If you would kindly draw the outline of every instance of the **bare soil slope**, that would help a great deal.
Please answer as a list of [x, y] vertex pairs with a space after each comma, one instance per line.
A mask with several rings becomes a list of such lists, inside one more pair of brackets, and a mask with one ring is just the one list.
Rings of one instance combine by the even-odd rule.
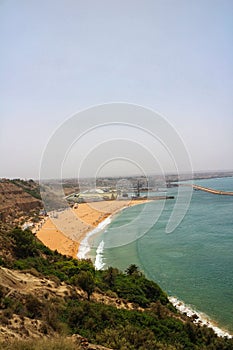
[[34, 215], [32, 213], [38, 212], [42, 205], [41, 200], [37, 199], [30, 194], [26, 192], [23, 188], [15, 184], [11, 181], [6, 179], [0, 179], [0, 220], [5, 223], [12, 225], [17, 225], [21, 217]]

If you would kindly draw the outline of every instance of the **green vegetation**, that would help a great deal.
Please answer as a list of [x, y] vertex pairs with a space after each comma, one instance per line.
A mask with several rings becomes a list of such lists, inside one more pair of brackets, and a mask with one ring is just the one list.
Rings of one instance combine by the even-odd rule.
[[[224, 338], [220, 338], [215, 335], [212, 329], [193, 324], [189, 318], [179, 314], [168, 300], [166, 295], [155, 282], [147, 280], [145, 276], [141, 273], [136, 265], [130, 265], [125, 273], [111, 267], [104, 271], [96, 271], [90, 260], [76, 260], [51, 251], [36, 239], [29, 230], [23, 231], [17, 228], [7, 235], [12, 244], [12, 253], [13, 259], [9, 260], [4, 259], [0, 262], [6, 267], [29, 271], [36, 276], [48, 276], [59, 285], [64, 281], [69, 284], [72, 291], [71, 295], [67, 295], [63, 298], [56, 296], [52, 298], [45, 295], [39, 298], [34, 295], [21, 296], [16, 298], [10, 294], [4, 288], [0, 288], [0, 303], [2, 310], [0, 322], [5, 325], [13, 314], [39, 320], [43, 323], [43, 335], [48, 334], [50, 330], [66, 335], [77, 333], [87, 338], [90, 342], [121, 350], [185, 349], [228, 350], [233, 349], [233, 341]], [[55, 346], [56, 340], [45, 344], [37, 341], [33, 343], [16, 343], [10, 348], [19, 349], [63, 349], [72, 350], [74, 345], [66, 341]], [[113, 305], [108, 305], [104, 302], [96, 302], [92, 296], [95, 290], [104, 298], [112, 297]], [[87, 298], [81, 297], [77, 290], [77, 286], [86, 292]], [[4, 347], [0, 345], [1, 349], [9, 349], [8, 345]], [[64, 347], [59, 347], [62, 343]]]
[[74, 278], [74, 281], [76, 281], [77, 285], [81, 287], [87, 294], [88, 299], [90, 302], [90, 297], [91, 295], [94, 291], [95, 287], [95, 283], [93, 275], [90, 271], [80, 271], [80, 272], [77, 276], [77, 278]]
[[33, 179], [26, 181], [28, 180], [23, 180], [18, 178], [18, 179], [9, 180], [11, 181], [11, 182], [20, 187], [26, 192], [35, 198], [41, 200], [40, 189], [39, 184], [38, 184], [32, 180]]
[[39, 251], [36, 247], [40, 248], [35, 238], [31, 233], [31, 231], [27, 230], [22, 230], [19, 228], [15, 228], [17, 229], [12, 230], [11, 234], [10, 234], [15, 244], [14, 251], [17, 258], [24, 258], [31, 257], [39, 255]]
[[155, 282], [147, 280], [143, 274], [138, 271], [131, 274], [128, 273], [128, 270], [133, 268], [136, 265], [130, 265], [125, 274], [121, 273], [118, 269], [114, 269], [111, 267], [101, 273], [102, 281], [98, 285], [103, 291], [111, 290], [116, 293], [119, 297], [124, 299], [130, 302], [137, 304], [142, 307], [147, 307], [153, 302], [160, 301], [164, 305], [170, 304], [169, 303], [166, 295]]

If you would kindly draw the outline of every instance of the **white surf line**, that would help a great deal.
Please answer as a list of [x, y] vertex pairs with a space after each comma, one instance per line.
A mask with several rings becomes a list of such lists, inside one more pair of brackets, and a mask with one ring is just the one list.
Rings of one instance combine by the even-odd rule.
[[[86, 258], [89, 251], [90, 251], [89, 238], [102, 230], [111, 223], [113, 217], [120, 213], [126, 209], [132, 207], [129, 205], [127, 205], [117, 210], [107, 217], [106, 219], [99, 223], [99, 225], [95, 228], [86, 234], [85, 238], [80, 242], [80, 244], [77, 255], [77, 258], [81, 259], [85, 259]], [[138, 203], [134, 205], [138, 205], [143, 204], [145, 203]], [[103, 250], [102, 253], [100, 254], [103, 254]]]
[[85, 259], [87, 255], [91, 248], [88, 241], [89, 241], [89, 238], [102, 230], [108, 225], [111, 223], [111, 215], [97, 225], [98, 226], [89, 232], [87, 234], [83, 240], [81, 242], [78, 251], [77, 257], [80, 259]]
[[104, 268], [105, 265], [103, 261], [104, 242], [103, 240], [102, 240], [99, 245], [96, 251], [95, 266], [96, 270], [100, 270]]
[[223, 330], [216, 326], [215, 326], [213, 322], [211, 322], [205, 314], [198, 312], [197, 312], [190, 307], [186, 305], [175, 297], [168, 297], [169, 300], [175, 307], [178, 310], [182, 313], [185, 314], [190, 317], [196, 316], [193, 322], [202, 326], [207, 326], [208, 328], [212, 328], [216, 334], [220, 337], [223, 337], [232, 338], [232, 335], [227, 332], [228, 331]]

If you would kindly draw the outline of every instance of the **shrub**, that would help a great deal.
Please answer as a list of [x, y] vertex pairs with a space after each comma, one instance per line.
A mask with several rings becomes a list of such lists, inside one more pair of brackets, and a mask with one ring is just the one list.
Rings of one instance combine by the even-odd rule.
[[24, 230], [24, 231], [19, 228], [15, 228], [11, 233], [11, 235], [15, 243], [15, 245], [14, 249], [15, 253], [18, 258], [25, 258], [30, 256], [34, 256], [38, 255], [38, 252], [36, 248], [36, 240], [35, 238], [30, 231], [31, 230]]
[[77, 279], [77, 283], [87, 294], [88, 300], [90, 300], [90, 297], [94, 290], [95, 286], [95, 284], [93, 276], [90, 271], [82, 271], [78, 274]]
[[27, 295], [26, 296], [25, 301], [25, 305], [27, 312], [27, 316], [31, 318], [40, 318], [42, 314], [42, 313], [43, 306], [39, 299], [34, 296], [31, 294]]

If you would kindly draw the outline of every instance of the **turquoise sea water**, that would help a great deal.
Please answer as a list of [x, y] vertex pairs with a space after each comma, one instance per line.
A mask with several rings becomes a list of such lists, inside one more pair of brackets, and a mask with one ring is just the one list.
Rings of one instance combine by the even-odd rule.
[[[205, 314], [219, 326], [233, 334], [233, 197], [210, 194], [202, 191], [193, 191], [192, 199], [187, 213], [178, 227], [170, 234], [165, 234], [165, 228], [174, 205], [175, 200], [167, 200], [158, 221], [140, 238], [129, 244], [115, 248], [104, 248], [104, 242], [111, 242], [118, 228], [121, 233], [128, 229], [126, 224], [136, 218], [145, 205], [136, 206], [127, 209], [118, 214], [107, 228], [94, 238], [97, 243], [102, 241], [101, 261], [106, 267], [110, 265], [124, 270], [129, 264], [135, 263], [143, 270], [148, 277], [156, 281], [170, 296], [175, 296], [194, 309]], [[233, 191], [233, 177], [223, 178], [193, 181], [194, 183], [208, 187], [223, 190]], [[159, 211], [158, 207], [162, 204], [155, 201], [146, 205], [145, 214], [140, 216], [140, 225], [135, 221], [135, 237], [140, 237], [138, 231], [143, 230], [149, 219]], [[169, 193], [177, 195], [177, 188], [169, 189]], [[96, 253], [96, 249], [92, 249], [91, 254], [94, 259]]]

